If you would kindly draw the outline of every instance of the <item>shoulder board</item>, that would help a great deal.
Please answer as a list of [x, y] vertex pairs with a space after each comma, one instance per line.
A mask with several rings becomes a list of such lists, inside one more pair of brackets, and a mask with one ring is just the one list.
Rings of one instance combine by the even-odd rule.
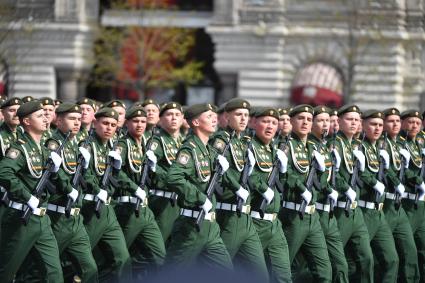
[[25, 140], [19, 139], [18, 138], [17, 143], [21, 144], [25, 144], [27, 142], [23, 141]]
[[403, 141], [405, 141], [405, 138], [401, 136], [398, 138]]

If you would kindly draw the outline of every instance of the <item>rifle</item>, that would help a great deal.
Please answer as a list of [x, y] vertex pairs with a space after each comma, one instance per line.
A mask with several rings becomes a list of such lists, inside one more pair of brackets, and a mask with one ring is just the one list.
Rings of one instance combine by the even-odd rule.
[[[378, 181], [382, 183], [385, 183], [385, 162], [384, 158], [380, 156], [379, 163], [378, 177]], [[380, 197], [381, 198], [378, 192], [376, 190], [375, 195], [375, 208], [378, 209], [380, 201]], [[384, 140], [380, 148], [381, 150], [386, 148], [386, 146], [387, 132], [384, 132], [383, 137]]]
[[[143, 191], [145, 187], [148, 179], [149, 168], [148, 164], [149, 160], [145, 155], [144, 161], [143, 159], [141, 178], [140, 179], [139, 186]], [[153, 137], [155, 136], [155, 132], [156, 128], [154, 125], [151, 130], [151, 135], [146, 145], [146, 151], [150, 150], [151, 145], [153, 141]], [[136, 196], [135, 211], [135, 216], [139, 218], [140, 212], [140, 204], [141, 200], [137, 197]]]
[[[45, 167], [46, 168], [41, 177], [35, 189], [34, 190], [33, 194], [37, 199], [40, 198], [43, 192], [52, 173], [51, 171], [54, 167], [53, 159], [49, 158]], [[27, 225], [31, 214], [32, 214], [32, 208], [28, 206], [27, 206], [24, 211], [23, 216], [22, 214], [21, 220], [25, 226]], [[66, 135], [63, 141], [60, 145], [54, 152], [58, 154], [62, 151], [70, 136], [70, 130]]]
[[[82, 177], [85, 172], [83, 162], [84, 162], [84, 158], [81, 152], [78, 156], [77, 161], [77, 166], [71, 182], [72, 187], [76, 189], [79, 187]], [[67, 202], [65, 208], [65, 215], [68, 219], [70, 217], [71, 209], [74, 202], [72, 198], [68, 197]], [[91, 138], [94, 132], [94, 127], [91, 127], [89, 131], [88, 136], [82, 145], [83, 148], [87, 148], [91, 140]]]
[[[403, 157], [402, 157], [400, 170], [399, 173], [399, 177], [400, 183], [402, 183], [403, 184], [405, 180], [405, 169], [407, 160]], [[401, 194], [396, 191], [395, 194], [395, 200], [394, 205], [396, 210], [398, 211], [401, 205], [401, 198], [402, 198]], [[406, 146], [408, 134], [408, 131], [406, 131], [406, 137], [403, 143], [403, 148], [407, 147]], [[415, 197], [416, 199], [416, 196]]]
[[[311, 192], [312, 192], [312, 188], [314, 184], [314, 179], [317, 175], [317, 171], [318, 163], [316, 158], [314, 158], [311, 165], [311, 168], [308, 175], [306, 183], [306, 189]], [[303, 199], [298, 212], [301, 219], [303, 219], [303, 217], [305, 213], [306, 206], [309, 204]], [[326, 134], [326, 130], [323, 130], [321, 136], [321, 141], [325, 141], [324, 140]], [[322, 149], [322, 145], [321, 143], [321, 147]]]
[[[249, 141], [247, 145], [247, 148], [245, 152], [244, 161], [244, 167], [241, 175], [240, 182], [241, 187], [242, 187], [248, 191], [249, 191], [248, 180], [249, 176], [248, 174], [251, 169], [252, 169], [250, 164], [249, 163], [249, 159], [248, 155], [249, 151], [253, 152], [252, 143], [252, 139], [254, 138], [255, 134], [255, 130], [251, 131], [251, 136]], [[238, 217], [240, 217], [242, 212], [243, 203], [244, 203], [243, 199], [238, 197], [237, 207], [236, 210]]]
[[[331, 156], [332, 167], [331, 168], [331, 185], [334, 190], [336, 187], [336, 157], [333, 151], [335, 149], [336, 135], [336, 129], [335, 127], [332, 136]], [[329, 200], [330, 204], [330, 210], [329, 214], [331, 219], [333, 216], [335, 205], [335, 201], [331, 199]]]
[[[206, 193], [208, 199], [211, 199], [214, 193], [216, 185], [219, 179], [224, 173], [221, 166], [218, 162], [217, 158], [214, 166], [215, 170], [209, 183], [207, 188]], [[201, 209], [196, 220], [196, 228], [199, 233], [200, 230], [203, 222], [205, 218], [205, 210]], [[222, 153], [222, 156], [226, 156], [226, 155], [230, 148], [232, 138], [235, 136], [235, 131], [233, 130], [228, 141], [225, 146]]]
[[[107, 156], [106, 168], [102, 177], [100, 188], [104, 190], [106, 190], [109, 185], [112, 172], [113, 168], [112, 164], [113, 162], [112, 157]], [[105, 204], [101, 201], [103, 200], [98, 199], [95, 206], [95, 213], [97, 218], [100, 218], [101, 211], [104, 205]], [[113, 141], [112, 151], [116, 150], [116, 148], [118, 144], [119, 138], [118, 138], [122, 133], [123, 128], [120, 128], [117, 133], [117, 138]]]
[[[357, 186], [358, 176], [360, 168], [360, 164], [359, 160], [356, 160], [355, 166], [354, 166], [350, 181], [350, 187], [354, 190], [355, 190]], [[345, 213], [348, 218], [350, 210], [351, 205], [351, 201], [347, 196], [345, 208]], [[363, 143], [365, 138], [365, 134], [363, 131], [362, 136], [362, 137], [360, 145], [360, 150]]]
[[[267, 186], [270, 188], [274, 188], [276, 185], [280, 170], [280, 162], [276, 155], [272, 168], [272, 170], [268, 178], [267, 182]], [[267, 205], [267, 201], [264, 197], [260, 206], [259, 211], [261, 218], [263, 218], [266, 210]], [[284, 152], [290, 140], [289, 135], [285, 136], [285, 141], [280, 144], [279, 149]], [[283, 190], [281, 193], [283, 194]]]

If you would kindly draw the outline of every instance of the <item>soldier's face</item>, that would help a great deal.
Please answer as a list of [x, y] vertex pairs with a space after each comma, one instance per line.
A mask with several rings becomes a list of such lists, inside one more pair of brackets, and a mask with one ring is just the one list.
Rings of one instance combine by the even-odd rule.
[[383, 129], [383, 119], [379, 118], [370, 118], [363, 121], [363, 129], [365, 133], [367, 138], [372, 141], [374, 141], [378, 140], [382, 133]]
[[245, 130], [248, 124], [249, 114], [249, 110], [247, 109], [236, 109], [230, 112], [226, 113], [225, 114], [228, 122], [228, 126], [229, 126], [237, 132], [239, 133]]
[[384, 123], [384, 129], [388, 134], [391, 137], [395, 136], [400, 132], [401, 122], [400, 117], [397, 115], [390, 115], [386, 117]]
[[113, 137], [117, 128], [117, 122], [118, 121], [113, 118], [107, 117], [101, 117], [97, 120], [95, 120], [94, 124], [96, 133], [103, 141], [107, 141]]
[[146, 128], [147, 122], [147, 118], [145, 117], [135, 117], [131, 119], [126, 121], [126, 124], [129, 134], [134, 137], [139, 138], [144, 134]]
[[51, 105], [45, 105], [44, 107], [43, 105], [44, 113], [45, 115], [48, 120], [49, 125], [54, 119], [55, 117], [55, 106]]
[[334, 115], [333, 115], [331, 116], [330, 117], [330, 125], [329, 134], [333, 134], [334, 131], [337, 132], [339, 131], [339, 127], [338, 116]]
[[210, 110], [206, 112], [204, 112], [201, 114], [196, 118], [192, 120], [192, 124], [200, 131], [204, 133], [209, 135], [215, 132], [215, 131], [217, 124], [217, 114]]
[[81, 122], [86, 125], [91, 124], [94, 119], [95, 110], [88, 104], [81, 104], [80, 106], [82, 113]]
[[125, 115], [126, 113], [125, 108], [124, 108], [120, 106], [115, 106], [111, 108], [113, 109], [117, 112], [119, 116], [118, 121], [118, 127], [120, 127], [120, 128], [124, 125], [125, 119]]
[[311, 113], [306, 112], [302, 112], [297, 114], [291, 118], [292, 130], [298, 137], [303, 138], [307, 136], [311, 131], [312, 126], [313, 116]]
[[359, 127], [360, 121], [360, 114], [356, 112], [350, 112], [346, 113], [338, 119], [339, 123], [340, 129], [346, 136], [351, 137], [356, 133]]
[[182, 112], [177, 109], [171, 109], [167, 110], [161, 115], [160, 120], [160, 124], [162, 128], [168, 132], [175, 132], [179, 130], [182, 125], [183, 121], [183, 116]]
[[19, 109], [20, 105], [12, 105], [14, 106], [10, 106], [3, 109], [1, 111], [4, 117], [4, 122], [10, 126], [15, 127], [20, 124], [19, 119], [16, 114], [18, 109]]
[[269, 116], [256, 117], [255, 130], [256, 135], [263, 143], [268, 144], [271, 142], [277, 131], [278, 127], [278, 121], [275, 117]]
[[81, 124], [81, 118], [82, 114], [78, 113], [67, 113], [62, 115], [58, 115], [56, 120], [58, 129], [60, 129], [62, 133], [66, 133], [71, 130], [71, 135], [75, 136], [79, 131]]
[[147, 114], [147, 123], [151, 125], [155, 125], [158, 123], [159, 119], [159, 110], [157, 106], [153, 104], [149, 104], [144, 107], [144, 108]]
[[45, 131], [47, 130], [48, 122], [48, 120], [45, 115], [43, 109], [34, 112], [29, 115], [22, 120], [25, 127], [27, 129], [31, 132], [38, 133], [36, 134], [41, 134]]
[[421, 125], [421, 119], [416, 117], [409, 117], [405, 119], [403, 119], [402, 124], [402, 129], [408, 131], [408, 134], [410, 138], [414, 138], [419, 133]]
[[287, 135], [291, 132], [292, 128], [292, 126], [290, 122], [290, 118], [289, 115], [281, 115], [279, 119], [279, 128], [282, 132], [282, 135]]
[[330, 125], [330, 118], [329, 114], [325, 113], [321, 113], [321, 114], [316, 115], [313, 120], [312, 132], [317, 136], [321, 136], [324, 131], [328, 136]]

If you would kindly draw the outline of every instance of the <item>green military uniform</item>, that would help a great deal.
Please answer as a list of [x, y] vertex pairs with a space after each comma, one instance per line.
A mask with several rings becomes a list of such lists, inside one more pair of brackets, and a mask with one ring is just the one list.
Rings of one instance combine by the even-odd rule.
[[[425, 207], [424, 198], [419, 198], [417, 203], [415, 206], [416, 192], [420, 193], [416, 187], [422, 184], [424, 180], [420, 176], [421, 167], [423, 166], [422, 162], [421, 149], [424, 145], [419, 144], [416, 138], [407, 137], [407, 142], [405, 143], [405, 147], [411, 155], [409, 167], [405, 173], [405, 184], [406, 191], [402, 203], [410, 223], [416, 244], [420, 276], [420, 282], [425, 282], [425, 223], [424, 219], [425, 215]], [[422, 118], [419, 112], [414, 110], [407, 110], [400, 114], [402, 119], [413, 117]]]
[[[396, 191], [396, 187], [400, 185], [400, 181], [399, 177], [401, 166], [402, 166], [401, 161], [400, 149], [404, 144], [405, 139], [400, 137], [402, 144], [397, 143], [397, 138], [388, 137], [386, 141], [386, 149], [389, 154], [390, 160], [390, 166], [386, 173], [387, 191], [385, 194], [384, 209], [385, 217], [393, 235], [400, 262], [399, 265], [399, 281], [404, 282], [418, 282], [419, 278], [419, 273], [417, 252], [412, 230], [405, 211], [402, 206], [398, 207], [395, 205]], [[384, 111], [384, 116], [395, 115], [400, 116], [400, 113], [396, 108], [391, 108]]]
[[[46, 272], [46, 280], [52, 282], [63, 282], [62, 270], [60, 264], [58, 247], [50, 225], [50, 219], [45, 213], [49, 193], [45, 192], [41, 198], [37, 209], [33, 211], [26, 226], [23, 225], [20, 218], [27, 207], [27, 202], [33, 199], [32, 193], [43, 173], [43, 167], [49, 155], [47, 149], [36, 142], [28, 133], [24, 133], [20, 139], [11, 145], [4, 158], [0, 161], [0, 185], [7, 189], [10, 201], [9, 206], [3, 216], [2, 223], [2, 236], [0, 244], [0, 275], [2, 282], [11, 282], [21, 264], [29, 253], [33, 256], [39, 258]], [[43, 109], [39, 102], [28, 102], [18, 110], [17, 115], [21, 118]]]
[[[87, 185], [85, 190], [83, 187], [83, 200], [82, 213], [84, 217], [84, 223], [90, 239], [91, 247], [94, 248], [99, 243], [103, 246], [105, 245], [109, 248], [101, 250], [109, 252], [104, 254], [111, 263], [112, 274], [116, 280], [120, 279], [124, 281], [131, 279], [131, 262], [124, 236], [116, 217], [113, 207], [109, 203], [105, 203], [98, 219], [95, 215], [95, 208], [98, 198], [97, 196], [100, 191], [101, 181], [106, 168], [106, 163], [110, 149], [109, 142], [103, 143], [96, 133], [93, 139], [90, 143], [89, 150], [91, 157], [90, 164], [84, 177]], [[96, 118], [109, 117], [118, 120], [118, 114], [112, 108], [103, 108], [96, 113]], [[113, 195], [114, 191], [112, 185], [107, 188], [102, 188], [107, 191], [109, 197]]]
[[[377, 184], [378, 180], [378, 174], [380, 162], [379, 157], [380, 155], [377, 143], [373, 143], [366, 137], [362, 145], [362, 150], [365, 154], [366, 160], [365, 170], [359, 174], [361, 182], [358, 206], [361, 207], [369, 234], [370, 244], [375, 257], [375, 265], [379, 265], [381, 269], [380, 273], [375, 274], [375, 278], [380, 282], [397, 282], [398, 265], [399, 261], [392, 233], [385, 218], [385, 215], [382, 210], [383, 206], [384, 196], [380, 196], [379, 199], [375, 197], [376, 192], [374, 188]], [[383, 114], [376, 110], [370, 110], [364, 112], [362, 116], [364, 120], [378, 118], [383, 119]]]
[[[267, 268], [263, 254], [263, 249], [258, 235], [256, 229], [250, 216], [250, 197], [248, 197], [242, 208], [242, 213], [238, 217], [236, 210], [238, 199], [236, 192], [242, 187], [240, 183], [242, 172], [246, 166], [253, 166], [256, 164], [249, 164], [245, 158], [245, 154], [247, 147], [247, 141], [240, 136], [234, 136], [230, 142], [230, 149], [226, 157], [230, 165], [229, 169], [224, 173], [221, 185], [223, 189], [222, 195], [216, 193], [217, 203], [217, 221], [221, 229], [221, 237], [230, 255], [234, 260], [234, 264], [241, 263], [243, 266], [260, 273], [266, 282], [268, 277]], [[228, 142], [232, 130], [229, 126], [226, 130], [220, 131], [213, 136], [210, 140], [210, 144], [217, 150], [218, 154], [222, 154], [226, 143]], [[228, 112], [238, 109], [249, 109], [250, 105], [246, 100], [236, 98], [227, 103], [224, 110]]]
[[[195, 228], [195, 221], [199, 213], [201, 207], [206, 201], [207, 197], [205, 193], [210, 179], [213, 172], [213, 161], [215, 157], [214, 150], [210, 145], [204, 144], [197, 135], [189, 135], [177, 154], [176, 162], [173, 163], [168, 171], [168, 187], [177, 193], [178, 197], [178, 203], [181, 208], [180, 215], [175, 222], [168, 247], [166, 261], [171, 264], [176, 265], [188, 265], [199, 262], [220, 267], [227, 269], [232, 267], [232, 261], [220, 236], [220, 230], [219, 226], [215, 221], [215, 199], [214, 194], [211, 199], [212, 205], [212, 210], [206, 214], [205, 220], [202, 224], [199, 233]], [[211, 104], [198, 104], [190, 107], [187, 111], [187, 119], [191, 120], [204, 112], [213, 111]]]
[[[135, 205], [137, 201], [136, 190], [138, 190], [141, 177], [143, 160], [143, 145], [138, 143], [129, 133], [120, 140], [117, 148], [120, 152], [123, 161], [122, 168], [118, 176], [118, 188], [115, 193], [115, 198], [118, 203], [115, 208], [118, 221], [122, 228], [128, 249], [136, 240], [136, 244], [143, 244], [148, 252], [144, 257], [151, 264], [157, 267], [163, 264], [165, 256], [165, 246], [159, 229], [152, 212], [147, 205], [147, 197], [142, 202], [140, 199], [139, 216], [135, 215]], [[126, 120], [141, 116], [147, 116], [142, 107], [133, 107], [126, 113]], [[146, 186], [139, 190], [144, 190], [146, 194], [149, 193]]]
[[[339, 131], [337, 135], [335, 146], [341, 158], [341, 163], [340, 168], [336, 177], [336, 189], [339, 193], [337, 205], [335, 208], [335, 214], [340, 232], [342, 241], [345, 248], [345, 253], [346, 257], [352, 257], [356, 265], [349, 267], [349, 278], [350, 282], [373, 282], [373, 255], [370, 245], [369, 234], [363, 216], [361, 209], [356, 207], [356, 201], [350, 206], [348, 217], [345, 213], [344, 209], [346, 205], [347, 199], [346, 193], [350, 187], [350, 180], [354, 165], [353, 147], [351, 142], [343, 132]], [[340, 108], [338, 112], [339, 116], [343, 115], [350, 112], [360, 112], [359, 108], [355, 105], [347, 105]], [[356, 191], [357, 187], [351, 189]]]

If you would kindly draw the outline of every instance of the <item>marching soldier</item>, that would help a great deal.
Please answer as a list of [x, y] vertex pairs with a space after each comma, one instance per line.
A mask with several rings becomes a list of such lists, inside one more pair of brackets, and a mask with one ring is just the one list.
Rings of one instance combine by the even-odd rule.
[[227, 119], [226, 118], [224, 112], [225, 114], [225, 107], [226, 103], [223, 103], [218, 107], [217, 112], [218, 118], [217, 116], [218, 126], [218, 130], [222, 130], [226, 128], [228, 123]]
[[[143, 158], [149, 159], [145, 166], [149, 166], [149, 171], [153, 171], [157, 170], [155, 156], [152, 157], [153, 152], [148, 152], [143, 156], [145, 150], [142, 141], [143, 134], [146, 127], [146, 113], [141, 106], [134, 106], [127, 111], [125, 124], [128, 130], [127, 135], [121, 138], [118, 146], [123, 162], [121, 170], [118, 176], [118, 188], [115, 194], [116, 200], [118, 204], [115, 208], [116, 214], [123, 231], [127, 246], [129, 249], [133, 244], [144, 245], [148, 254], [142, 255], [154, 269], [162, 265], [165, 257], [165, 246], [159, 229], [152, 212], [148, 207], [147, 190], [147, 184], [141, 184], [141, 177], [143, 170]], [[135, 207], [138, 202], [139, 199], [139, 207]], [[146, 266], [141, 267], [146, 269]]]
[[0, 127], [0, 145], [1, 149], [0, 154], [0, 159], [4, 157], [7, 149], [10, 147], [11, 143], [19, 137], [21, 133], [20, 128], [18, 128], [20, 123], [17, 114], [18, 109], [22, 105], [22, 101], [18, 98], [10, 98], [4, 102], [1, 106], [1, 112], [4, 118], [4, 121]]
[[150, 149], [156, 156], [158, 163], [157, 169], [153, 175], [152, 182], [152, 187], [150, 201], [149, 205], [154, 214], [163, 238], [166, 243], [172, 231], [174, 221], [179, 217], [179, 210], [175, 197], [167, 185], [168, 172], [172, 163], [176, 160], [176, 155], [182, 143], [182, 138], [180, 134], [180, 128], [182, 124], [183, 117], [183, 113], [181, 105], [175, 102], [169, 102], [162, 107], [160, 113], [160, 119], [159, 123], [161, 127], [158, 133], [154, 135]]
[[[31, 256], [42, 259], [38, 263], [43, 266], [46, 276], [45, 280], [51, 282], [63, 282], [63, 276], [59, 256], [58, 246], [50, 225], [50, 218], [45, 214], [49, 192], [44, 192], [40, 198], [33, 195], [33, 191], [43, 174], [43, 167], [49, 157], [53, 161], [52, 172], [58, 171], [62, 161], [59, 155], [53, 152], [49, 155], [48, 151], [40, 142], [43, 134], [47, 129], [48, 121], [44, 114], [43, 106], [40, 102], [34, 101], [26, 103], [19, 108], [17, 114], [25, 131], [21, 138], [12, 144], [6, 153], [6, 157], [0, 161], [0, 185], [6, 188], [10, 202], [2, 220], [2, 236], [0, 244], [0, 277], [3, 282], [12, 282], [17, 271], [27, 255], [31, 252]], [[21, 218], [24, 211], [30, 208], [31, 214], [27, 224], [23, 226]]]
[[402, 125], [402, 130], [407, 133], [407, 141], [405, 145], [411, 156], [409, 166], [405, 174], [405, 187], [406, 191], [403, 200], [403, 207], [409, 220], [415, 240], [417, 251], [420, 276], [420, 282], [425, 282], [425, 220], [424, 222], [425, 208], [424, 198], [425, 192], [425, 186], [423, 178], [420, 173], [423, 165], [422, 162], [423, 159], [421, 149], [422, 145], [416, 140], [416, 138], [421, 128], [421, 114], [415, 110], [408, 110], [401, 113]]
[[340, 128], [337, 134], [335, 147], [341, 159], [340, 167], [336, 176], [336, 189], [339, 194], [338, 201], [335, 210], [335, 214], [345, 251], [346, 258], [349, 257], [353, 258], [354, 266], [349, 266], [349, 278], [350, 282], [373, 282], [373, 257], [370, 245], [369, 235], [364, 220], [362, 211], [357, 206], [357, 196], [356, 187], [351, 187], [351, 180], [356, 160], [360, 163], [360, 172], [364, 167], [364, 156], [358, 149], [353, 149], [352, 142], [354, 136], [357, 131], [360, 120], [360, 109], [355, 105], [345, 105], [338, 110], [338, 120]]
[[[410, 160], [410, 153], [404, 148], [405, 138], [401, 137], [398, 137], [401, 126], [400, 113], [398, 109], [394, 108], [384, 109], [384, 130], [388, 135], [386, 142], [386, 148], [389, 155], [390, 165], [386, 173], [387, 188], [388, 192], [385, 195], [384, 209], [385, 217], [394, 237], [399, 258], [399, 281], [404, 282], [419, 282], [419, 273], [417, 252], [412, 230], [404, 209], [400, 203], [405, 191], [405, 188], [403, 183], [405, 174], [400, 176], [408, 168]], [[400, 173], [402, 165], [405, 169]], [[396, 141], [400, 138], [401, 144]]]
[[289, 113], [292, 109], [293, 108], [280, 108], [278, 109], [279, 113], [279, 130], [281, 131], [281, 135], [284, 136], [285, 136], [289, 135], [292, 129], [292, 126], [290, 122], [290, 118]]
[[[222, 154], [226, 143], [229, 139], [233, 130], [235, 131], [235, 135], [230, 142], [231, 144], [229, 152], [226, 157], [230, 165], [229, 169], [223, 176], [221, 185], [223, 189], [222, 195], [216, 193], [217, 203], [217, 220], [221, 229], [221, 237], [232, 259], [237, 260], [234, 264], [240, 263], [251, 270], [252, 268], [261, 275], [266, 283], [268, 276], [267, 266], [264, 259], [262, 246], [255, 227], [250, 216], [250, 193], [247, 189], [247, 184], [242, 188], [241, 179], [242, 171], [247, 170], [252, 171], [255, 164], [255, 158], [253, 154], [247, 147], [246, 141], [241, 136], [247, 126], [249, 115], [250, 104], [245, 100], [236, 98], [229, 101], [224, 107], [225, 119], [228, 127], [216, 133], [210, 140], [210, 144], [217, 150], [218, 154]], [[240, 198], [243, 202], [239, 216], [236, 210]], [[245, 160], [245, 152], [248, 150], [248, 160]]]
[[[193, 135], [189, 135], [177, 154], [176, 160], [171, 166], [168, 172], [168, 187], [178, 194], [178, 203], [181, 208], [180, 215], [175, 222], [168, 247], [166, 261], [171, 264], [178, 265], [186, 265], [194, 264], [197, 259], [206, 264], [227, 269], [232, 269], [232, 261], [220, 236], [220, 229], [215, 220], [215, 199], [214, 195], [209, 199], [206, 194], [208, 183], [213, 173], [213, 162], [216, 157], [224, 173], [228, 168], [228, 162], [222, 155], [216, 156], [213, 149], [208, 144], [209, 137], [215, 130], [217, 124], [216, 115], [211, 104], [197, 104], [187, 108], [186, 117], [193, 128]], [[202, 209], [205, 214], [205, 219], [200, 225], [198, 233], [195, 222]]]
[[[108, 164], [107, 159], [112, 160], [110, 165], [115, 170], [120, 170], [122, 161], [120, 154], [116, 151], [111, 149], [110, 140], [114, 135], [117, 128], [118, 117], [118, 113], [114, 110], [110, 108], [102, 108], [96, 114], [94, 124], [95, 131], [94, 138], [90, 141], [89, 150], [91, 157], [90, 164], [84, 177], [87, 185], [85, 190], [83, 187], [83, 200], [82, 213], [84, 217], [84, 223], [89, 236], [92, 249], [100, 242], [104, 246], [108, 246], [108, 261], [112, 264], [111, 269], [114, 280], [121, 280], [125, 282], [131, 279], [131, 262], [124, 236], [116, 217], [114, 210], [110, 204], [111, 197], [114, 192], [113, 186], [107, 185], [106, 187], [102, 186], [102, 179], [109, 176], [103, 177]], [[98, 206], [103, 207], [100, 211], [95, 211]], [[100, 270], [100, 276], [102, 275]]]
[[106, 104], [102, 106], [104, 107], [108, 107], [114, 109], [118, 114], [118, 122], [117, 126], [118, 128], [122, 128], [124, 126], [125, 120], [126, 110], [126, 106], [122, 101], [118, 100], [113, 100]]
[[44, 113], [48, 120], [48, 124], [47, 129], [43, 135], [42, 142], [44, 145], [46, 141], [51, 137], [53, 133], [52, 128], [52, 123], [55, 118], [55, 105], [54, 100], [48, 97], [44, 97], [39, 100], [43, 105]]
[[80, 100], [76, 103], [80, 106], [82, 113], [81, 122], [81, 126], [80, 131], [77, 136], [77, 140], [80, 142], [88, 138], [88, 132], [89, 132], [93, 122], [95, 118], [94, 116], [96, 111], [96, 104], [93, 100], [86, 98], [84, 98]]
[[156, 126], [159, 121], [159, 116], [160, 108], [158, 104], [152, 99], [146, 99], [141, 105], [143, 106], [145, 111], [147, 114], [147, 128], [144, 135], [145, 139], [149, 138], [149, 136], [151, 133], [151, 129], [155, 126]]
[[331, 110], [330, 117], [330, 125], [329, 132], [328, 136], [331, 137], [334, 133], [335, 132], [336, 134], [339, 130], [338, 113], [338, 111], [336, 110]]

